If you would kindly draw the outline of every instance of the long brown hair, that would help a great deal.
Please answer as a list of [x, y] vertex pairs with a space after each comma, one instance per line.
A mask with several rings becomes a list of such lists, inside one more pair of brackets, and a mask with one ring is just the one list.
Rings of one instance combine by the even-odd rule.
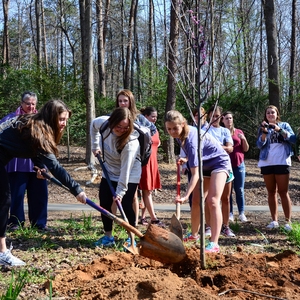
[[54, 153], [57, 157], [58, 153], [57, 144], [58, 144], [63, 134], [60, 129], [59, 124], [59, 118], [62, 112], [68, 112], [70, 117], [72, 113], [65, 103], [60, 100], [50, 100], [40, 109], [38, 113], [32, 114], [23, 115], [19, 117], [17, 123], [17, 127], [22, 133], [22, 138], [26, 140], [26, 139], [30, 139], [36, 152], [39, 150], [41, 150], [47, 153]]
[[140, 113], [136, 106], [136, 104], [135, 99], [133, 94], [130, 90], [126, 89], [122, 89], [124, 90], [119, 91], [116, 98], [116, 107], [119, 107], [119, 104], [118, 99], [120, 95], [124, 95], [124, 96], [128, 97], [129, 101], [129, 109], [134, 119], [134, 121], [139, 113]]
[[117, 142], [116, 146], [117, 150], [121, 151], [129, 140], [129, 138], [134, 128], [133, 124], [134, 122], [133, 117], [129, 109], [125, 107], [117, 107], [112, 113], [108, 119], [110, 131], [111, 132], [113, 128], [117, 126], [121, 121], [128, 119], [129, 121], [128, 130], [124, 132], [121, 136], [117, 137]]
[[184, 124], [183, 129], [179, 137], [180, 141], [181, 139], [182, 145], [183, 145], [189, 133], [189, 127], [187, 121], [179, 111], [175, 110], [171, 110], [166, 113], [164, 122], [171, 122], [182, 125], [183, 124]]

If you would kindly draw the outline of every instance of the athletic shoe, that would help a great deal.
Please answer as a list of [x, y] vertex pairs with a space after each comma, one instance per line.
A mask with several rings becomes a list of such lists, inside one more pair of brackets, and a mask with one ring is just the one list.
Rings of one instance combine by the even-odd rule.
[[205, 252], [208, 253], [219, 253], [220, 251], [219, 245], [213, 242], [210, 242], [205, 249]]
[[211, 237], [211, 227], [207, 226], [205, 229], [205, 237], [207, 237], [207, 238]]
[[[128, 247], [132, 246], [131, 245], [131, 238], [129, 237], [126, 241], [125, 243], [127, 246]], [[134, 247], [138, 246], [137, 245], [136, 241], [134, 239]]]
[[239, 215], [239, 219], [242, 223], [247, 222], [248, 222], [248, 221], [244, 213], [243, 213]]
[[286, 223], [284, 226], [284, 230], [288, 231], [288, 232], [292, 230], [292, 227], [290, 223]]
[[234, 217], [233, 213], [230, 213], [229, 217], [229, 221], [234, 222]]
[[223, 224], [222, 226], [221, 233], [223, 235], [227, 237], [235, 237], [235, 235], [232, 231], [229, 226]]
[[12, 232], [18, 230], [22, 228], [23, 227], [16, 224], [11, 224], [7, 226], [7, 230]]
[[3, 253], [0, 253], [0, 265], [11, 266], [22, 266], [26, 265], [26, 263], [16, 257], [11, 254], [12, 247], [9, 247], [11, 248], [7, 250]]
[[265, 227], [268, 229], [274, 229], [279, 227], [279, 225], [277, 221], [273, 221], [269, 223], [270, 224]]
[[200, 237], [199, 239], [199, 235], [193, 236], [192, 234], [188, 234], [183, 240], [185, 242], [195, 242], [199, 241]]
[[113, 237], [104, 236], [99, 239], [99, 240], [94, 243], [96, 245], [94, 246], [110, 247], [114, 247], [115, 245], [114, 237]]

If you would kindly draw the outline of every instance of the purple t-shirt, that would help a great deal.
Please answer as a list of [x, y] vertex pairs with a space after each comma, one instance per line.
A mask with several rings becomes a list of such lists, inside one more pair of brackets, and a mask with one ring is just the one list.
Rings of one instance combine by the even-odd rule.
[[[229, 156], [217, 140], [213, 136], [201, 129], [201, 134], [202, 138], [201, 142], [202, 154], [202, 160], [203, 170], [207, 171], [211, 171], [215, 169], [223, 168], [228, 171], [231, 170], [231, 164]], [[188, 161], [189, 167], [196, 167], [199, 165], [198, 160], [198, 129], [192, 126], [189, 126], [189, 134], [182, 148], [186, 154]], [[177, 139], [180, 145], [181, 145], [181, 141]]]

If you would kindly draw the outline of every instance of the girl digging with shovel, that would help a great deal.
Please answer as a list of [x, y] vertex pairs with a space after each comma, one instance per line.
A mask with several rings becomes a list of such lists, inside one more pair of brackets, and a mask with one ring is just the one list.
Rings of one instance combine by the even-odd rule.
[[[134, 120], [132, 115], [128, 108], [122, 107], [117, 107], [109, 117], [104, 116], [94, 119], [91, 125], [91, 131], [92, 151], [96, 156], [101, 152], [105, 167], [115, 190], [116, 195], [113, 195], [104, 173], [101, 180], [99, 193], [100, 205], [109, 212], [112, 212], [112, 203], [117, 200], [121, 202], [125, 213], [128, 219], [130, 225], [135, 226], [135, 214], [132, 206], [132, 202], [141, 176], [141, 162], [137, 158], [140, 152], [140, 147], [138, 139], [138, 133], [134, 131], [133, 124]], [[115, 245], [115, 241], [112, 235], [113, 221], [102, 213], [102, 219], [105, 235], [96, 242], [96, 246], [111, 247]], [[109, 127], [103, 133], [101, 137], [99, 131], [101, 126], [108, 118]], [[127, 244], [129, 248], [131, 241], [129, 237]]]
[[200, 217], [200, 192], [198, 166], [198, 135], [201, 134], [202, 140], [201, 145], [204, 181], [204, 197], [209, 208], [212, 222], [211, 223], [212, 234], [208, 245], [205, 251], [209, 253], [215, 253], [219, 252], [219, 248], [218, 241], [222, 224], [222, 216], [220, 204], [220, 199], [228, 176], [231, 171], [231, 164], [229, 156], [217, 141], [211, 135], [204, 132], [203, 130], [199, 133], [197, 128], [188, 125], [186, 120], [181, 113], [175, 110], [171, 110], [166, 113], [165, 120], [165, 126], [167, 131], [172, 137], [176, 139], [179, 144], [186, 154], [186, 159], [179, 158], [179, 163], [186, 163], [188, 161], [192, 176], [188, 184], [187, 190], [184, 197], [177, 197], [175, 202], [182, 203], [189, 201], [189, 195], [193, 192], [191, 211], [191, 228], [192, 232], [185, 238], [185, 241], [199, 241]]
[[[78, 183], [71, 178], [71, 177], [59, 163], [56, 158], [58, 153], [57, 144], [61, 139], [63, 132], [71, 113], [67, 106], [61, 100], [51, 100], [46, 103], [37, 114], [27, 114], [14, 117], [0, 124], [0, 219], [0, 265], [17, 266], [25, 265], [25, 262], [12, 255], [11, 250], [6, 248], [6, 229], [11, 198], [9, 182], [7, 173], [4, 166], [14, 157], [23, 158], [31, 158], [35, 166], [43, 170], [47, 167], [50, 172], [64, 184], [77, 199], [79, 202], [86, 203], [86, 196]], [[42, 179], [41, 170], [38, 170], [38, 177]]]

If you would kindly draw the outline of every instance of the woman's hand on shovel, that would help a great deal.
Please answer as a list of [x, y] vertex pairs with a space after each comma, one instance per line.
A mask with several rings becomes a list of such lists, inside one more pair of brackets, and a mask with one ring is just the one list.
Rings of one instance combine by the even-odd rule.
[[87, 197], [85, 193], [86, 192], [83, 192], [79, 193], [76, 197], [76, 199], [80, 202], [84, 204], [86, 204], [86, 201]]
[[187, 201], [187, 197], [183, 197], [177, 196], [174, 202], [177, 203], [182, 204], [186, 202]]
[[40, 179], [48, 179], [46, 178], [41, 174], [43, 173], [47, 173], [47, 170], [45, 168], [41, 169], [36, 166], [34, 168], [35, 172], [36, 170], [37, 178]]
[[122, 200], [122, 197], [118, 195], [115, 195], [113, 198], [114, 201], [119, 201], [121, 204]]

